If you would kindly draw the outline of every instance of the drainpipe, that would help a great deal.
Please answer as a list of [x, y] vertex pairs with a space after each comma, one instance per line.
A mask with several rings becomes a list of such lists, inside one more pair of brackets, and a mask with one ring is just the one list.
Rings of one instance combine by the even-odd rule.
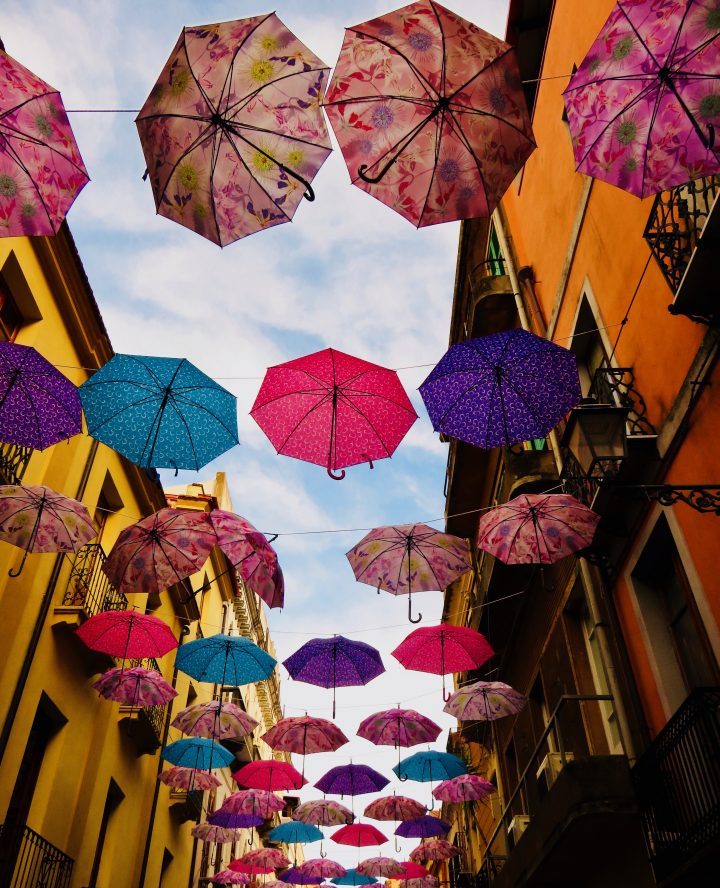
[[521, 294], [521, 289], [515, 269], [514, 262], [510, 247], [499, 212], [496, 210], [492, 217], [502, 254], [505, 258], [506, 267], [512, 286], [515, 301], [522, 328], [529, 331], [531, 327], [529, 320]]

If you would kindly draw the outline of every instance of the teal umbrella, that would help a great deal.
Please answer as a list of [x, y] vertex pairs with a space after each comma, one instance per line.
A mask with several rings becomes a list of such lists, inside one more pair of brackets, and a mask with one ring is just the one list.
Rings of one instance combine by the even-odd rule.
[[420, 751], [404, 759], [392, 769], [401, 780], [412, 780], [422, 782], [446, 780], [467, 773], [467, 767], [461, 759], [449, 753], [434, 751]]
[[235, 687], [263, 680], [272, 676], [277, 661], [265, 651], [243, 636], [230, 636], [222, 633], [218, 634], [186, 643], [178, 649], [175, 662], [176, 668], [199, 681]]
[[324, 838], [322, 831], [315, 826], [297, 821], [282, 823], [271, 830], [268, 835], [269, 841], [287, 844], [304, 843], [309, 843], [320, 841]]
[[161, 752], [161, 758], [177, 766], [201, 770], [209, 770], [228, 766], [235, 761], [235, 756], [218, 743], [206, 738], [194, 738], [181, 739], [170, 744]]

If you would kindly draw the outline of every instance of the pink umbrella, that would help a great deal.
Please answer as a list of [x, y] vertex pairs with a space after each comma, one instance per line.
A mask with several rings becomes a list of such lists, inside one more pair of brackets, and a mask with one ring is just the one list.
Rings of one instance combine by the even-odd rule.
[[395, 595], [408, 594], [408, 615], [411, 622], [418, 623], [422, 615], [413, 620], [411, 605], [411, 592], [431, 590], [444, 591], [456, 578], [473, 569], [466, 539], [442, 533], [424, 524], [379, 527], [372, 530], [346, 554], [357, 580], [386, 590]]
[[200, 790], [202, 791], [212, 789], [221, 785], [220, 780], [208, 771], [198, 770], [199, 769], [177, 766], [172, 766], [161, 772], [158, 779], [165, 784], [173, 788], [189, 790]]
[[248, 852], [240, 858], [242, 862], [252, 866], [275, 869], [290, 867], [290, 861], [284, 853], [278, 849], [272, 848], [259, 848]]
[[290, 763], [274, 760], [250, 762], [232, 775], [238, 783], [249, 788], [272, 790], [282, 790], [299, 789], [308, 782]]
[[283, 718], [261, 737], [271, 748], [283, 751], [293, 752], [303, 755], [322, 752], [329, 752], [334, 751], [346, 744], [349, 740], [340, 729], [330, 720], [317, 717], [304, 716]]
[[408, 878], [402, 881], [402, 888], [436, 888], [439, 884], [439, 878], [429, 874], [427, 876], [420, 878]]
[[231, 512], [215, 509], [210, 514], [210, 520], [217, 536], [217, 544], [237, 569], [245, 583], [271, 608], [282, 608], [284, 603], [284, 580], [275, 551], [264, 536], [246, 519]]
[[232, 871], [242, 873], [249, 875], [265, 875], [274, 873], [274, 868], [253, 865], [245, 862], [241, 859], [230, 861], [228, 868]]
[[363, 360], [329, 348], [268, 369], [251, 411], [252, 416], [268, 437], [278, 453], [324, 466], [331, 477], [340, 480], [346, 473], [334, 474], [337, 470], [362, 463], [390, 457], [418, 416], [395, 372]]
[[259, 723], [237, 705], [229, 702], [210, 701], [204, 703], [194, 704], [178, 712], [171, 725], [186, 734], [192, 736], [204, 737], [217, 740], [242, 738], [252, 733]]
[[221, 806], [221, 810], [234, 814], [241, 815], [259, 816], [265, 819], [271, 818], [274, 812], [281, 812], [285, 806], [285, 802], [269, 790], [257, 789], [247, 789], [233, 793], [226, 797]]
[[59, 92], [7, 55], [0, 42], [0, 236], [55, 235], [76, 197], [89, 179], [68, 120]]
[[370, 876], [385, 878], [396, 878], [405, 874], [405, 870], [402, 864], [392, 858], [380, 856], [378, 857], [368, 858], [359, 863], [356, 869], [360, 874]]
[[467, 721], [471, 720], [488, 721], [515, 714], [521, 710], [528, 699], [508, 685], [501, 682], [489, 682], [479, 681], [462, 687], [451, 695], [443, 710], [461, 720]]
[[384, 844], [388, 841], [387, 837], [374, 826], [365, 824], [353, 824], [342, 827], [331, 835], [330, 838], [337, 843], [349, 845], [356, 847], [364, 847]]
[[395, 745], [400, 756], [400, 747], [409, 747], [422, 743], [431, 743], [437, 738], [442, 729], [432, 721], [414, 710], [395, 708], [372, 714], [362, 721], [357, 732], [358, 735], [378, 745]]
[[123, 593], [156, 593], [177, 583], [201, 569], [218, 540], [207, 513], [171, 508], [164, 508], [122, 531], [103, 566], [103, 570], [113, 585]]
[[321, 800], [311, 800], [300, 805], [294, 812], [292, 816], [294, 820], [317, 826], [330, 826], [353, 823], [355, 816], [352, 811], [337, 801], [325, 799]]
[[402, 821], [419, 818], [425, 815], [427, 808], [415, 799], [394, 795], [376, 799], [365, 808], [364, 815], [380, 821]]
[[481, 776], [468, 774], [464, 774], [441, 782], [432, 791], [433, 796], [439, 800], [458, 804], [483, 798], [497, 791], [495, 785]]
[[422, 860], [442, 860], [449, 859], [460, 854], [459, 850], [455, 845], [444, 839], [440, 838], [431, 838], [423, 841], [414, 849], [410, 853], [411, 860], [415, 862]]
[[76, 634], [88, 648], [120, 658], [140, 659], [161, 657], [178, 646], [178, 642], [167, 624], [153, 615], [130, 611], [105, 611], [92, 616], [76, 630]]
[[478, 534], [478, 546], [508, 564], [549, 564], [591, 545], [600, 517], [572, 496], [564, 494], [524, 494], [490, 510], [480, 518]]
[[413, 861], [405, 861], [401, 863], [406, 879], [423, 879], [431, 875], [426, 868]]
[[[233, 870], [226, 869], [210, 877], [209, 881], [215, 884], [224, 885], [234, 885], [241, 884], [246, 885], [250, 883], [250, 878], [247, 874], [231, 871]], [[269, 883], [265, 883], [265, 888], [269, 885]]]
[[296, 868], [301, 875], [323, 880], [341, 877], [346, 874], [346, 869], [339, 862], [324, 858], [319, 858], [306, 860]]
[[196, 838], [204, 842], [211, 842], [219, 844], [231, 843], [238, 841], [241, 834], [240, 830], [230, 829], [205, 822], [194, 825], [191, 831], [191, 835]]
[[167, 683], [161, 674], [153, 670], [141, 667], [133, 667], [128, 669], [114, 668], [104, 673], [92, 686], [104, 698], [135, 707], [147, 707], [166, 704], [177, 695], [177, 691]]

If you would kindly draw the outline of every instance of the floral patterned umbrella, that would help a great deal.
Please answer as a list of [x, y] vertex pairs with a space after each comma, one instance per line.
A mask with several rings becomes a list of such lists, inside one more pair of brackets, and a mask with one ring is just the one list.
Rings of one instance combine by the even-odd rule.
[[380, 821], [403, 821], [424, 816], [426, 812], [426, 807], [416, 800], [408, 797], [392, 795], [376, 799], [365, 808], [364, 815]]
[[220, 781], [211, 773], [193, 768], [187, 767], [172, 766], [161, 772], [158, 779], [165, 784], [173, 788], [202, 791], [212, 789], [221, 785]]
[[408, 878], [402, 881], [402, 888], [436, 888], [439, 884], [439, 879], [435, 876], [428, 874], [426, 877]]
[[479, 775], [462, 774], [441, 782], [432, 790], [432, 794], [439, 800], [459, 804], [469, 801], [478, 800], [494, 793], [497, 789], [494, 784]]
[[432, 0], [421, 1], [348, 29], [324, 104], [350, 171], [351, 181], [419, 227], [460, 219], [489, 216], [535, 146], [515, 58], [510, 46]]
[[409, 856], [411, 860], [415, 862], [423, 860], [444, 860], [459, 855], [459, 850], [455, 845], [444, 839], [440, 838], [432, 838], [427, 840], [423, 839], [420, 845], [411, 851]]
[[412, 618], [411, 599], [412, 592], [431, 590], [443, 591], [458, 577], [472, 569], [467, 541], [458, 537], [442, 533], [424, 524], [379, 527], [372, 530], [346, 554], [357, 580], [386, 590], [395, 595], [408, 594], [408, 619], [415, 624], [423, 617]]
[[478, 546], [508, 564], [550, 564], [591, 545], [600, 517], [574, 497], [566, 494], [524, 494], [486, 512], [480, 519], [478, 533]]
[[209, 881], [215, 884], [222, 885], [236, 885], [241, 884], [246, 885], [250, 883], [250, 878], [247, 874], [231, 871], [233, 870], [226, 869], [210, 877]]
[[528, 699], [505, 683], [479, 681], [460, 688], [452, 694], [444, 707], [444, 711], [463, 721], [475, 720], [484, 721], [490, 721], [518, 713], [525, 705]]
[[171, 724], [185, 734], [219, 740], [242, 738], [252, 733], [259, 723], [237, 705], [229, 702], [211, 701], [189, 706], [177, 713]]
[[178, 642], [167, 624], [153, 615], [132, 611], [104, 611], [91, 617], [76, 630], [76, 634], [88, 648], [123, 659], [129, 658], [136, 659], [161, 657], [178, 646]]
[[59, 92], [5, 53], [0, 41], [0, 236], [55, 235], [74, 200], [89, 179], [68, 120]]
[[333, 841], [340, 844], [350, 845], [354, 847], [365, 847], [385, 844], [388, 840], [384, 834], [374, 826], [366, 824], [351, 824], [340, 828], [330, 836]]
[[270, 608], [282, 608], [284, 603], [284, 580], [275, 551], [264, 536], [249, 521], [236, 514], [215, 508], [210, 514], [210, 520], [217, 536], [217, 544], [236, 568], [244, 581]]
[[214, 24], [184, 28], [164, 68], [136, 120], [158, 212], [222, 246], [254, 232], [291, 220], [304, 193], [314, 200], [310, 183], [332, 149], [319, 105], [329, 68], [291, 33], [274, 13], [262, 16]]
[[378, 857], [368, 858], [359, 863], [356, 870], [361, 874], [384, 878], [396, 878], [405, 874], [405, 870], [401, 863], [391, 858], [380, 856]]
[[24, 566], [28, 553], [58, 552], [75, 552], [96, 536], [97, 530], [86, 507], [81, 503], [43, 486], [1, 485], [0, 490], [0, 539], [22, 549], [24, 553], [18, 568], [9, 572], [10, 577], [18, 577]]
[[352, 811], [337, 801], [324, 799], [322, 800], [313, 800], [302, 803], [293, 813], [293, 819], [318, 826], [332, 826], [353, 823], [355, 816]]
[[213, 842], [219, 844], [229, 843], [238, 841], [241, 834], [239, 830], [222, 827], [207, 822], [203, 822], [192, 827], [191, 832], [192, 836], [204, 842]]
[[260, 738], [273, 749], [289, 752], [293, 752], [303, 755], [322, 752], [332, 752], [346, 744], [349, 740], [342, 731], [330, 720], [317, 717], [303, 716], [283, 718]]
[[103, 697], [110, 700], [134, 707], [148, 707], [166, 704], [177, 695], [177, 691], [169, 685], [160, 673], [143, 667], [134, 667], [130, 668], [114, 668], [105, 672], [92, 686]]
[[308, 859], [296, 868], [304, 875], [308, 875], [321, 880], [343, 876], [346, 872], [346, 868], [337, 862], [326, 858]]
[[374, 713], [363, 720], [358, 728], [357, 735], [377, 745], [389, 745], [401, 747], [409, 747], [423, 743], [432, 743], [437, 739], [442, 729], [430, 719], [414, 710], [410, 709], [394, 708]]
[[271, 818], [274, 812], [281, 812], [286, 805], [283, 800], [269, 790], [252, 788], [239, 791], [228, 795], [222, 803], [221, 809], [235, 814], [257, 815], [267, 819]]
[[660, 5], [654, 0], [623, 0], [617, 3], [565, 91], [566, 110], [578, 170], [642, 197], [720, 172], [720, 144], [715, 144], [715, 132], [720, 123], [720, 96], [716, 88], [720, 69], [720, 45], [719, 10], [714, 0], [668, 0]]
[[286, 855], [278, 849], [270, 848], [259, 848], [248, 852], [240, 858], [243, 862], [252, 866], [275, 869], [288, 867], [290, 862]]

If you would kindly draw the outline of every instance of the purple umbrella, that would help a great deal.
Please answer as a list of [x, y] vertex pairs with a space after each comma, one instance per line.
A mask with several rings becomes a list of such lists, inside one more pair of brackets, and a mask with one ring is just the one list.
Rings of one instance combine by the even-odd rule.
[[362, 642], [352, 641], [339, 635], [330, 638], [321, 638], [311, 639], [287, 659], [283, 663], [293, 679], [326, 688], [333, 687], [333, 719], [336, 711], [335, 692], [337, 687], [365, 685], [385, 671], [378, 649]]
[[333, 768], [320, 778], [314, 786], [324, 793], [344, 796], [348, 795], [352, 796], [380, 791], [389, 783], [388, 779], [378, 772], [366, 765], [349, 764]]
[[264, 821], [263, 818], [256, 815], [244, 814], [236, 814], [221, 808], [209, 814], [206, 821], [211, 824], [225, 828], [234, 829], [251, 828], [262, 825]]
[[0, 342], [0, 442], [42, 450], [57, 442], [81, 433], [81, 405], [77, 389], [69, 380], [32, 347], [20, 345], [12, 342]]
[[420, 818], [407, 820], [402, 822], [395, 831], [396, 835], [407, 838], [428, 838], [440, 836], [447, 834], [452, 827], [449, 823], [431, 815], [427, 815]]
[[318, 876], [307, 875], [302, 872], [299, 867], [291, 867], [277, 877], [283, 882], [301, 885], [319, 885], [323, 882], [323, 878]]
[[522, 329], [514, 329], [455, 344], [450, 348], [419, 388], [435, 430], [485, 449], [544, 437], [582, 397], [575, 356], [568, 350]]

